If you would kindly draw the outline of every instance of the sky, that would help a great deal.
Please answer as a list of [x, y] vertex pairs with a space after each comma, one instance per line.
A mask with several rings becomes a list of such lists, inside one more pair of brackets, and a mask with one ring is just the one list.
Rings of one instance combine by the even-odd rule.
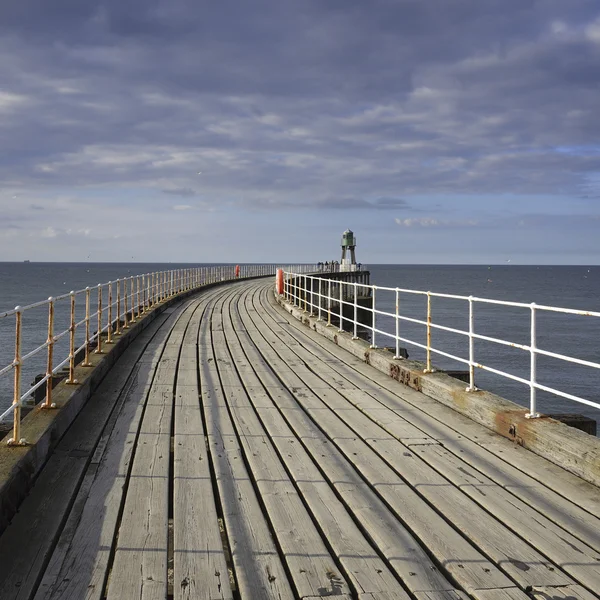
[[600, 264], [600, 3], [596, 0], [224, 0], [99, 0], [23, 0], [0, 3], [0, 260], [183, 262], [311, 262], [339, 259], [341, 232], [350, 227], [357, 235], [357, 259], [364, 263], [427, 263]]

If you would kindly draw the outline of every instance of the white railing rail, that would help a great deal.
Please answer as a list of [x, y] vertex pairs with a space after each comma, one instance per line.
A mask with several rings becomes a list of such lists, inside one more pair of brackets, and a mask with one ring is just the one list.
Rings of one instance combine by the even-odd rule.
[[[53, 377], [65, 366], [69, 371], [65, 383], [76, 385], [75, 370], [78, 358], [82, 359], [81, 366], [91, 367], [90, 352], [104, 354], [106, 345], [113, 344], [121, 334], [156, 306], [178, 295], [212, 283], [247, 278], [274, 275], [280, 266], [266, 265], [255, 265], [195, 267], [135, 275], [75, 291], [0, 313], [0, 323], [7, 319], [14, 318], [14, 360], [0, 369], [0, 378], [13, 374], [12, 404], [0, 414], [0, 422], [13, 413], [13, 436], [7, 441], [10, 446], [26, 445], [27, 441], [20, 436], [21, 409], [25, 402], [33, 397], [38, 389], [45, 388], [45, 396], [40, 405], [43, 409], [57, 408], [52, 400]], [[47, 307], [47, 340], [23, 355], [23, 334], [28, 324], [25, 317], [30, 310]], [[46, 374], [26, 392], [22, 391], [22, 371], [24, 363], [45, 350], [46, 354]], [[69, 306], [65, 308], [69, 316], [69, 327], [59, 332], [55, 332], [55, 314], [57, 305], [68, 300]], [[54, 355], [55, 345], [60, 340], [68, 337], [69, 354], [56, 364]], [[300, 273], [317, 271], [316, 265], [298, 265], [286, 268]], [[83, 329], [85, 338], [82, 344], [76, 344], [77, 334]], [[82, 311], [84, 307], [86, 317], [76, 320], [76, 308]], [[97, 331], [90, 334], [92, 327]]]
[[[470, 392], [478, 390], [475, 384], [475, 369], [480, 369], [516, 381], [529, 387], [529, 412], [524, 416], [537, 419], [536, 391], [540, 390], [599, 409], [600, 403], [538, 383], [537, 378], [537, 357], [540, 355], [600, 370], [600, 363], [581, 359], [542, 349], [537, 347], [537, 317], [540, 312], [552, 312], [600, 318], [600, 312], [576, 310], [543, 305], [504, 301], [475, 297], [399, 288], [384, 287], [321, 277], [297, 272], [284, 272], [284, 296], [286, 301], [299, 307], [323, 320], [323, 313], [327, 314], [327, 326], [331, 326], [332, 316], [339, 321], [339, 331], [343, 331], [344, 321], [352, 325], [354, 338], [356, 338], [359, 325], [370, 331], [372, 348], [376, 348], [377, 335], [395, 339], [395, 359], [401, 359], [400, 346], [401, 342], [420, 348], [426, 352], [425, 373], [433, 372], [431, 358], [433, 353], [469, 366], [469, 384], [466, 390]], [[529, 344], [521, 344], [476, 333], [475, 328], [475, 308], [477, 304], [497, 305], [529, 309], [530, 315]], [[475, 339], [519, 349], [529, 353], [529, 380], [480, 363], [475, 358]], [[444, 298], [468, 302], [468, 331], [434, 323], [432, 313], [432, 298]], [[468, 357], [459, 356], [432, 346], [432, 330], [442, 330], [468, 338]], [[400, 294], [420, 295], [427, 299], [426, 318], [419, 319], [402, 315], [400, 311]], [[426, 344], [401, 336], [401, 322], [408, 322], [426, 327]], [[395, 294], [395, 309], [394, 313], [376, 309], [377, 293], [381, 291]], [[388, 317], [395, 320], [395, 334], [377, 328], [377, 316]], [[372, 299], [372, 306], [358, 306], [358, 292], [361, 288], [369, 291]], [[357, 322], [358, 310], [373, 314], [370, 325]], [[348, 317], [348, 309], [353, 313], [353, 318]], [[345, 316], [343, 307], [348, 307]]]

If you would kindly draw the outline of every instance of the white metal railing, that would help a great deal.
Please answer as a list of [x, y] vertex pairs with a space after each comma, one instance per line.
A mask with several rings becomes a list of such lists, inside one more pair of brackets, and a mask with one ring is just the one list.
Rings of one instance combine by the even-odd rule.
[[[480, 369], [529, 386], [529, 412], [524, 416], [537, 419], [536, 392], [540, 390], [599, 409], [600, 403], [538, 383], [537, 378], [537, 357], [540, 355], [600, 370], [600, 363], [581, 359], [542, 349], [537, 347], [537, 316], [541, 311], [600, 318], [600, 312], [585, 311], [524, 303], [407, 289], [385, 287], [322, 277], [296, 272], [284, 272], [284, 296], [286, 301], [299, 307], [323, 320], [323, 312], [327, 313], [327, 326], [331, 326], [332, 317], [339, 321], [339, 331], [343, 331], [344, 320], [353, 326], [353, 338], [357, 338], [359, 324], [358, 311], [366, 311], [372, 315], [371, 324], [366, 326], [371, 334], [371, 347], [376, 348], [377, 334], [395, 339], [395, 359], [401, 359], [400, 341], [422, 349], [426, 352], [426, 373], [433, 372], [431, 360], [432, 353], [469, 365], [469, 384], [466, 390], [470, 392], [478, 390], [475, 384], [475, 368]], [[499, 305], [527, 309], [530, 313], [529, 344], [521, 344], [477, 333], [475, 329], [474, 309], [477, 304]], [[476, 360], [474, 339], [523, 350], [529, 354], [529, 379], [522, 377], [482, 364]], [[432, 301], [433, 297], [465, 301], [468, 305], [468, 331], [434, 323], [432, 317]], [[432, 330], [446, 331], [468, 338], [468, 357], [459, 356], [432, 346]], [[427, 299], [426, 317], [419, 319], [400, 314], [400, 294], [420, 295]], [[400, 336], [402, 322], [408, 322], [426, 327], [426, 344]], [[395, 309], [393, 313], [377, 309], [377, 291], [394, 293], [395, 297]], [[396, 332], [392, 333], [377, 328], [377, 316], [393, 318]], [[372, 306], [359, 306], [358, 301], [360, 287], [372, 298]], [[353, 319], [344, 314], [344, 306], [353, 309]]]
[[[0, 313], [0, 325], [5, 319], [14, 318], [14, 360], [0, 369], [0, 378], [13, 374], [12, 404], [0, 414], [0, 422], [13, 413], [13, 436], [7, 441], [10, 446], [24, 445], [28, 442], [20, 436], [21, 409], [25, 402], [34, 397], [38, 389], [45, 388], [45, 396], [40, 405], [43, 409], [57, 408], [52, 400], [53, 377], [64, 367], [69, 367], [65, 384], [78, 384], [74, 374], [78, 358], [82, 359], [81, 366], [91, 367], [90, 354], [94, 343], [94, 354], [104, 354], [106, 345], [110, 345], [126, 330], [156, 306], [177, 295], [212, 283], [243, 278], [274, 275], [278, 267], [274, 265], [243, 265], [187, 268], [136, 275], [75, 291]], [[27, 325], [26, 314], [35, 308], [47, 308], [47, 339], [23, 355], [23, 335]], [[22, 390], [22, 370], [25, 362], [46, 351], [46, 374], [26, 392]], [[69, 322], [67, 329], [55, 331], [55, 315], [57, 306], [64, 302], [70, 305], [63, 307]], [[69, 354], [56, 364], [54, 355], [56, 343], [68, 338]], [[297, 272], [316, 272], [316, 265], [298, 265], [290, 268]], [[77, 332], [84, 331], [84, 343], [77, 344]], [[82, 311], [84, 306], [85, 317], [77, 320], [77, 308]], [[32, 320], [31, 328], [36, 327], [33, 337], [39, 329]], [[96, 332], [92, 334], [90, 328], [95, 328]]]

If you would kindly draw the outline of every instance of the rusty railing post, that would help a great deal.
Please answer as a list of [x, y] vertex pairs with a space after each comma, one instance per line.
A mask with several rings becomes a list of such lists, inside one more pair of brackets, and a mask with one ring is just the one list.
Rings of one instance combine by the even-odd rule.
[[137, 318], [139, 321], [141, 315], [140, 308], [140, 277], [138, 274], [136, 277], [136, 294], [137, 314]]
[[127, 278], [123, 278], [123, 290], [124, 312], [124, 320], [123, 329], [129, 329], [128, 314], [128, 309], [127, 282]]
[[135, 311], [135, 280], [134, 276], [129, 277], [130, 282], [131, 304], [131, 314], [130, 323], [134, 323], [136, 322]]
[[116, 283], [117, 287], [117, 306], [116, 304], [117, 311], [116, 330], [115, 335], [121, 335], [121, 280], [117, 279]]
[[108, 318], [107, 339], [106, 344], [113, 344], [113, 314], [112, 310], [113, 302], [113, 282], [109, 280], [108, 287]]
[[97, 290], [97, 347], [95, 353], [98, 354], [103, 354], [102, 343], [102, 285], [98, 283]]
[[70, 291], [70, 321], [69, 334], [70, 343], [69, 366], [69, 376], [65, 383], [72, 385], [78, 384], [78, 382], [75, 378], [75, 333], [76, 329], [75, 322], [75, 291]]
[[88, 367], [92, 366], [89, 359], [90, 341], [90, 288], [86, 286], [85, 293], [85, 308], [86, 312], [85, 323], [85, 355], [84, 360], [81, 366]]
[[45, 408], [56, 407], [52, 402], [53, 355], [54, 345], [54, 301], [53, 297], [49, 297], [48, 300], [49, 305], [48, 316], [48, 326], [47, 349], [47, 364], [46, 375], [48, 378], [46, 382], [46, 397], [42, 407]]
[[15, 348], [13, 365], [14, 365], [13, 407], [13, 436], [7, 442], [9, 446], [25, 445], [27, 440], [20, 438], [20, 430], [21, 408], [20, 400], [21, 390], [21, 371], [22, 367], [21, 358], [22, 330], [22, 314], [21, 307], [17, 306], [15, 309]]

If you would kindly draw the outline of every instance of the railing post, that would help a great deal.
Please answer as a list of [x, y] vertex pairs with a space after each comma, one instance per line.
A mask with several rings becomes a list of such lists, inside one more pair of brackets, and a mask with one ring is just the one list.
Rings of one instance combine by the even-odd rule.
[[358, 325], [358, 287], [355, 281], [353, 285], [354, 291], [354, 322], [353, 339], [358, 339], [357, 331]]
[[342, 332], [344, 331], [343, 326], [343, 290], [342, 281], [340, 278], [339, 283], [339, 325], [338, 332]]
[[474, 308], [473, 297], [469, 295], [469, 367], [469, 385], [466, 389], [467, 392], [477, 391], [474, 380], [475, 361], [474, 356]]
[[304, 290], [303, 289], [304, 297], [304, 312], [308, 312], [308, 280], [306, 275], [304, 275], [304, 282], [303, 286]]
[[70, 328], [69, 326], [70, 337], [69, 372], [69, 376], [65, 383], [68, 384], [77, 384], [78, 382], [75, 378], [75, 321], [75, 291], [70, 291]]
[[81, 366], [87, 367], [91, 367], [92, 365], [89, 359], [90, 355], [89, 351], [90, 349], [90, 288], [86, 286], [85, 291], [85, 309], [86, 313], [85, 320], [85, 353], [84, 360]]
[[395, 332], [396, 346], [396, 350], [394, 358], [399, 359], [401, 358], [400, 353], [400, 343], [399, 310], [399, 290], [400, 289], [396, 288], [395, 293]]
[[21, 307], [17, 305], [15, 316], [15, 340], [14, 369], [13, 406], [13, 434], [12, 438], [8, 440], [8, 445], [25, 445], [26, 441], [20, 438], [20, 430], [21, 408], [20, 400], [21, 392], [21, 371], [22, 367], [21, 360], [22, 328], [22, 314]]
[[136, 320], [135, 311], [135, 279], [133, 275], [129, 278], [130, 280], [131, 303], [131, 314], [130, 323], [135, 323], [137, 319]]
[[370, 348], [377, 348], [376, 341], [376, 288], [374, 285], [372, 288], [372, 336]]
[[107, 339], [106, 344], [113, 344], [113, 313], [112, 309], [113, 301], [113, 282], [109, 280], [108, 285], [108, 318]]
[[142, 314], [145, 314], [147, 311], [147, 295], [146, 278], [146, 274], [142, 274], [141, 276], [142, 292]]
[[426, 338], [427, 336], [426, 363], [426, 368], [423, 373], [429, 373], [433, 372], [431, 364], [431, 321], [432, 323], [431, 314], [431, 294], [428, 290], [427, 295], [427, 331]]
[[327, 327], [331, 327], [331, 306], [332, 304], [331, 299], [332, 301], [331, 294], [331, 279], [328, 279], [328, 291], [327, 295], [328, 301], [328, 316]]
[[53, 366], [54, 336], [54, 300], [52, 296], [48, 298], [49, 305], [48, 316], [47, 359], [47, 364], [46, 375], [48, 378], [46, 382], [46, 397], [42, 407], [45, 408], [55, 407], [52, 402]]
[[304, 275], [300, 274], [299, 280], [300, 284], [299, 297], [300, 295], [299, 304], [299, 308], [302, 309], [304, 303], [304, 312], [306, 312], [305, 299], [305, 293], [306, 295], [305, 286]]
[[102, 346], [102, 328], [103, 330], [102, 321], [103, 323], [102, 314], [103, 313], [102, 306], [102, 285], [98, 283], [97, 290], [97, 300], [98, 304], [97, 319], [97, 347], [95, 353], [98, 354], [104, 354]]
[[322, 321], [322, 280], [319, 276], [318, 281], [318, 321]]
[[139, 321], [141, 315], [140, 308], [140, 277], [138, 274], [136, 277], [136, 294], [137, 314], [137, 318]]
[[536, 408], [536, 384], [537, 366], [536, 323], [536, 304], [532, 303], [530, 307], [531, 311], [531, 329], [530, 352], [530, 412], [525, 414], [525, 418], [539, 418], [540, 416]]
[[128, 316], [128, 306], [127, 283], [127, 278], [123, 278], [123, 293], [124, 311], [123, 315], [124, 319], [123, 329], [129, 329]]
[[121, 335], [121, 282], [118, 278], [116, 282], [117, 290], [117, 307], [116, 305], [117, 310], [116, 331], [116, 335]]

